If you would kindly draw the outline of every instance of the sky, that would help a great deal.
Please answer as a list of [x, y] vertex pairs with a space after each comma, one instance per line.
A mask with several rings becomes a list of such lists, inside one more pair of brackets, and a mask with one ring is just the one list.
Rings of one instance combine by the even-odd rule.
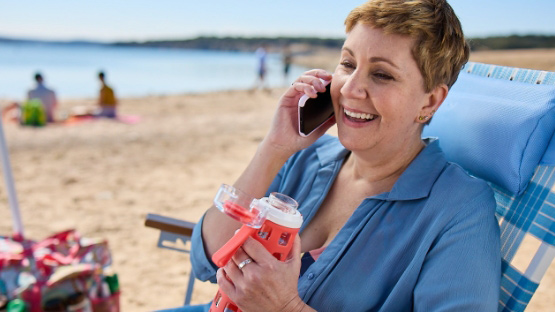
[[[351, 9], [364, 2], [364, 0], [170, 0], [48, 0], [24, 0], [20, 1], [0, 0], [0, 37], [54, 40], [88, 40], [108, 42], [119, 41], [138, 41], [168, 39], [185, 39], [204, 35], [227, 36], [309, 36], [339, 38], [344, 36], [344, 19]], [[450, 0], [451, 4], [460, 19], [467, 37], [482, 37], [495, 35], [528, 34], [542, 34], [555, 35], [555, 0]]]

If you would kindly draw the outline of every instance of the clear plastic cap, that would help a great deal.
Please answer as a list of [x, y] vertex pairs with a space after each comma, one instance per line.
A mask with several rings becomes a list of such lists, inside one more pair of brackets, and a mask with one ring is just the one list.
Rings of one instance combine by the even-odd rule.
[[256, 228], [260, 228], [270, 213], [274, 222], [283, 218], [287, 219], [300, 215], [297, 210], [298, 204], [294, 199], [284, 194], [275, 192], [271, 193], [268, 198], [257, 199], [248, 194], [229, 185], [222, 184], [214, 200], [214, 204], [219, 210], [236, 220], [250, 227]]
[[278, 209], [285, 213], [292, 214], [294, 214], [298, 207], [298, 203], [292, 198], [284, 194], [276, 192], [272, 192], [269, 197], [268, 202], [273, 207]]
[[255, 228], [260, 228], [265, 220], [266, 219], [267, 211], [263, 205], [257, 205], [258, 201], [253, 197], [240, 190], [237, 189], [230, 185], [222, 184], [214, 199], [215, 206], [221, 211], [234, 219], [248, 226]]

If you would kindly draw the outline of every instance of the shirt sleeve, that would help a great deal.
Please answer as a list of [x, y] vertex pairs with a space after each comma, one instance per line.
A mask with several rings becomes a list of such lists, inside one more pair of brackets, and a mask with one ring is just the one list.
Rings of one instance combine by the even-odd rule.
[[500, 239], [499, 228], [495, 213], [496, 204], [492, 193], [489, 189], [476, 196], [472, 201], [461, 203], [460, 210], [437, 238], [426, 256], [414, 293], [414, 311], [497, 311], [499, 298], [501, 270]]
[[195, 226], [193, 230], [191, 241], [191, 246], [190, 259], [192, 267], [195, 277], [202, 281], [209, 281], [216, 284], [216, 272], [218, 268], [211, 260], [207, 255], [204, 248], [204, 242], [202, 236], [202, 226], [204, 215]]

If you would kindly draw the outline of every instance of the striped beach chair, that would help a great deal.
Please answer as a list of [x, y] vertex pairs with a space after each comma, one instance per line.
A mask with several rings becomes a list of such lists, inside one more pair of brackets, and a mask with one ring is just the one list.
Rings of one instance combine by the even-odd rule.
[[[464, 68], [444, 103], [422, 135], [440, 137], [440, 143], [448, 159], [459, 164], [471, 174], [488, 181], [494, 190], [497, 203], [496, 215], [500, 224], [502, 252], [502, 273], [499, 306], [499, 311], [524, 311], [545, 273], [555, 257], [555, 136], [555, 72], [550, 72], [515, 68], [470, 62]], [[185, 242], [189, 241], [193, 224], [186, 222], [179, 226], [182, 221], [156, 215], [148, 215], [145, 225], [162, 230], [158, 246], [164, 247], [164, 241], [174, 242], [179, 239]], [[185, 304], [189, 304], [194, 278], [191, 272]]]
[[440, 137], [440, 144], [450, 160], [458, 163], [472, 174], [489, 181], [495, 192], [497, 207], [496, 214], [501, 228], [502, 276], [498, 311], [524, 311], [555, 256], [555, 138], [553, 134], [555, 126], [555, 72], [515, 68], [470, 62], [464, 68], [445, 102], [423, 134]]

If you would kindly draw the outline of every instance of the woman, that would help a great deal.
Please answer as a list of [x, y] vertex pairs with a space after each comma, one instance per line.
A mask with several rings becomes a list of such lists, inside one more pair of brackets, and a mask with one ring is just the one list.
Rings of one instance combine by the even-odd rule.
[[[372, 0], [353, 10], [346, 19], [347, 35], [338, 65], [333, 76], [321, 70], [312, 70], [297, 79], [282, 97], [271, 128], [248, 166], [234, 186], [258, 198], [275, 190], [297, 199], [305, 221], [287, 262], [278, 262], [255, 239], [249, 239], [225, 266], [216, 271], [209, 259], [233, 234], [240, 225], [213, 207], [209, 209], [195, 230], [193, 241], [193, 264], [196, 275], [202, 279], [217, 279], [220, 288], [244, 311], [497, 311], [500, 271], [499, 230], [494, 216], [495, 204], [493, 193], [485, 182], [469, 176], [459, 167], [446, 161], [437, 140], [421, 138], [421, 131], [445, 99], [469, 53], [459, 21], [449, 5], [442, 0]], [[323, 135], [332, 122], [307, 138], [297, 135], [297, 102], [304, 93], [314, 97], [325, 88], [319, 78], [332, 81], [331, 90], [339, 139]]]

